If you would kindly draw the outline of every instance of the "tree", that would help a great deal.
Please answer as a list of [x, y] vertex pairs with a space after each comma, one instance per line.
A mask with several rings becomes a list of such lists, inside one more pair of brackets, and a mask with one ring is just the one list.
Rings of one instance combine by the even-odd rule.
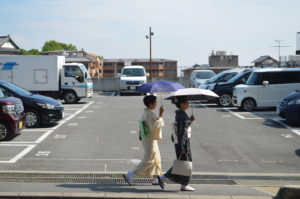
[[75, 46], [71, 44], [67, 44], [58, 42], [54, 40], [49, 40], [51, 41], [46, 41], [43, 46], [42, 49], [43, 52], [46, 51], [63, 50], [77, 50], [76, 46]]
[[20, 55], [39, 55], [42, 53], [40, 51], [36, 49], [32, 49], [28, 51], [27, 51], [23, 49], [20, 50]]

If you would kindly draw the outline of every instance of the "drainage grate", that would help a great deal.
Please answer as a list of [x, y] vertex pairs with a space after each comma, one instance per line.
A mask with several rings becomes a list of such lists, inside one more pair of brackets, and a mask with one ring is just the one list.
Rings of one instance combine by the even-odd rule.
[[[43, 183], [66, 184], [127, 184], [123, 178], [121, 174], [92, 174], [84, 173], [0, 173], [0, 182], [19, 183]], [[190, 184], [215, 184], [232, 185], [237, 184], [234, 180], [275, 180], [300, 181], [300, 177], [289, 177], [267, 176], [237, 176], [215, 175], [193, 175], [190, 180]], [[151, 183], [152, 179], [137, 176], [134, 180], [134, 184], [147, 184]], [[170, 180], [166, 183], [173, 184]]]

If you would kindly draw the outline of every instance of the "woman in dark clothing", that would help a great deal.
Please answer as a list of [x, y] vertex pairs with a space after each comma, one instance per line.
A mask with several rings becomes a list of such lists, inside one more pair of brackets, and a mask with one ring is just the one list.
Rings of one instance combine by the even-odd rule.
[[[175, 111], [175, 113], [174, 132], [172, 136], [172, 141], [174, 142], [175, 146], [175, 150], [177, 159], [183, 160], [192, 161], [192, 157], [190, 143], [190, 136], [191, 130], [190, 126], [192, 122], [195, 119], [193, 115], [189, 118], [185, 111], [189, 108], [189, 104], [187, 98], [183, 97], [178, 97], [172, 101], [177, 107], [179, 109]], [[184, 176], [172, 174], [172, 169], [171, 167], [164, 175], [159, 177], [160, 184], [162, 189], [164, 189], [164, 180], [167, 178], [172, 181], [176, 183], [181, 184], [181, 191], [194, 191], [195, 189], [189, 186], [188, 186], [190, 178], [189, 176]]]

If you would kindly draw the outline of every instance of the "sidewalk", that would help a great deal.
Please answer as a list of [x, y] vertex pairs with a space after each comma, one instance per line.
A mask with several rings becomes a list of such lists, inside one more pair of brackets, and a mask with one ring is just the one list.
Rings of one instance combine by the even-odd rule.
[[78, 198], [119, 198], [126, 199], [137, 198], [146, 199], [150, 198], [152, 199], [157, 198], [172, 199], [176, 198], [211, 199], [272, 199], [276, 194], [279, 188], [280, 187], [252, 187], [236, 185], [191, 185], [197, 190], [193, 192], [186, 192], [178, 191], [180, 186], [179, 185], [171, 184], [166, 185], [165, 190], [161, 190], [159, 186], [154, 186], [143, 184], [135, 185], [131, 186], [127, 185], [81, 184], [55, 184], [19, 183], [0, 183], [0, 198]]

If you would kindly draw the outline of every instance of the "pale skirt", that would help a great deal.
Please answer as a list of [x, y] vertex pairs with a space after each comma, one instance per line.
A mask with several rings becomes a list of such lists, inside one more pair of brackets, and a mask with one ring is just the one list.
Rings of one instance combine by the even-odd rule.
[[157, 140], [152, 140], [147, 137], [146, 138], [142, 140], [142, 143], [144, 151], [144, 156], [141, 162], [135, 167], [133, 171], [135, 175], [140, 175], [149, 177], [158, 176], [162, 175], [161, 164], [161, 158], [159, 149], [158, 145]]

